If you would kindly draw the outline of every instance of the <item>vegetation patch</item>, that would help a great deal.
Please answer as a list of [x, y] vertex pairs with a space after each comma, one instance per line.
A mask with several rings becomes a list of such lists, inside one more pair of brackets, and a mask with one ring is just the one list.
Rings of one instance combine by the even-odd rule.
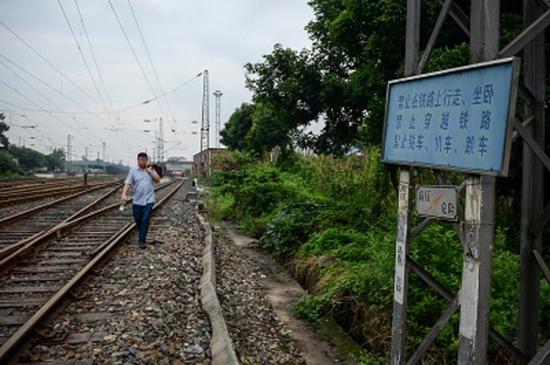
[[[215, 219], [233, 219], [249, 233], [260, 239], [260, 243], [295, 273], [296, 277], [309, 292], [294, 305], [293, 310], [299, 316], [313, 321], [330, 315], [365, 348], [364, 361], [383, 361], [389, 352], [391, 333], [391, 314], [393, 302], [393, 278], [396, 220], [396, 195], [389, 175], [380, 162], [380, 151], [376, 148], [370, 148], [364, 157], [300, 157], [294, 155], [277, 163], [249, 159], [237, 154], [224, 164], [231, 167], [215, 175], [211, 180], [210, 210]], [[516, 333], [519, 260], [505, 226], [499, 225], [496, 230], [494, 250], [491, 314], [491, 325], [506, 337], [513, 339]], [[461, 285], [462, 249], [455, 231], [450, 225], [435, 222], [430, 224], [411, 246], [410, 256], [425, 268], [440, 282], [455, 293]], [[408, 328], [410, 336], [409, 350], [413, 351], [449, 304], [416, 276], [410, 274]], [[456, 314], [438, 337], [429, 355], [443, 362], [454, 358], [458, 343], [458, 319]], [[550, 312], [550, 286], [542, 285], [542, 321]], [[491, 351], [498, 356], [506, 356], [494, 343]], [[506, 200], [500, 200], [503, 209], [496, 212], [506, 213]], [[544, 336], [550, 335], [550, 329], [543, 328]], [[418, 177], [429, 182], [430, 176]]]

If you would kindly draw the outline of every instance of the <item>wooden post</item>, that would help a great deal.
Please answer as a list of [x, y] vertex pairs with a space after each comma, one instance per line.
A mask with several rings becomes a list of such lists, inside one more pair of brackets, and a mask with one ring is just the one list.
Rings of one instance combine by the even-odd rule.
[[[458, 364], [486, 364], [489, 327], [489, 317], [491, 282], [492, 256], [494, 227], [495, 197], [495, 178], [487, 176], [470, 176], [467, 181], [465, 211], [465, 231], [464, 254], [460, 300], [461, 309], [459, 334], [460, 338], [458, 360]], [[471, 24], [470, 39], [471, 63], [492, 60], [498, 53], [500, 0], [471, 0]]]
[[[398, 210], [398, 227], [396, 243], [395, 273], [394, 280], [394, 299], [392, 329], [391, 364], [396, 365], [404, 364], [406, 361], [405, 347], [406, 343], [406, 323], [408, 280], [407, 257], [409, 249], [410, 216], [411, 200], [411, 190], [413, 186], [411, 170], [403, 168], [400, 172]], [[416, 74], [419, 52], [420, 24], [420, 0], [407, 0], [406, 48], [405, 51], [405, 76]]]
[[[529, 358], [533, 357], [537, 351], [539, 312], [539, 287], [540, 275], [533, 250], [540, 252], [542, 244], [542, 237], [541, 232], [530, 233], [530, 228], [543, 210], [543, 177], [544, 171], [540, 162], [526, 142], [523, 142], [523, 150], [522, 154], [523, 164], [522, 179], [520, 269], [519, 329], [518, 340], [520, 350]], [[540, 146], [544, 146], [544, 130], [545, 62], [545, 35], [544, 30], [524, 48], [524, 83], [536, 100], [532, 105], [526, 108], [526, 116], [535, 116], [526, 128]], [[524, 0], [524, 24], [526, 28], [543, 13], [544, 9], [537, 5], [535, 0]]]

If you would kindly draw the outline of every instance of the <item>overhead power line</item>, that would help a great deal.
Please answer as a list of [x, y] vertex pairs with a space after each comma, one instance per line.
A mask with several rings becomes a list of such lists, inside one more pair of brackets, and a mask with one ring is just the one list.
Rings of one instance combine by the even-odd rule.
[[103, 74], [100, 67], [93, 47], [86, 27], [80, 7], [77, 0], [74, 0], [75, 5], [80, 19], [80, 21], [86, 37], [88, 45], [90, 49], [92, 57], [94, 61], [100, 82], [102, 86], [108, 103], [111, 111], [113, 110], [112, 101], [110, 97], [110, 94], [107, 89], [103, 76]]
[[61, 1], [62, 0], [57, 0], [64, 18], [69, 28], [71, 34], [75, 42], [80, 55], [82, 59], [89, 76], [92, 81], [94, 87], [98, 96], [102, 106], [107, 113], [110, 118], [111, 116], [109, 110], [106, 106], [96, 81], [90, 69], [89, 65], [80, 45], [80, 43], [77, 38], [75, 33], [69, 20], [66, 12]]
[[[26, 111], [45, 112], [55, 114], [78, 115], [84, 115], [88, 114], [93, 115], [104, 121], [108, 121], [98, 114], [106, 112], [97, 112], [91, 111], [64, 94], [60, 94], [86, 111], [83, 112], [63, 110], [41, 109], [37, 109], [30, 107], [18, 107], [21, 109], [28, 110]], [[149, 103], [173, 93], [182, 88], [198, 77], [202, 76], [202, 72], [201, 72], [178, 86], [168, 91], [161, 95], [159, 95], [155, 98], [149, 99], [139, 103], [134, 104], [122, 109], [113, 112], [113, 114], [122, 113], [132, 109]], [[51, 85], [40, 79], [35, 75], [32, 74], [0, 53], [0, 57], [2, 57], [15, 66], [20, 68], [21, 70], [53, 90], [56, 91]]]
[[142, 64], [137, 55], [133, 46], [121, 21], [111, 0], [108, 0], [112, 11], [122, 32], [127, 43], [141, 72], [142, 76], [143, 76], [150, 90], [154, 97], [153, 100], [157, 100], [157, 104], [160, 109], [162, 114], [166, 114], [162, 106], [158, 100], [157, 94], [154, 89], [144, 69]]
[[[10, 64], [42, 84], [57, 94], [58, 93], [71, 102], [86, 112], [86, 114], [92, 114], [102, 120], [107, 122], [107, 120], [102, 117], [96, 112], [90, 110], [86, 107], [81, 104], [68, 95], [64, 94], [63, 92], [59, 92], [56, 88], [33, 73], [24, 68], [16, 62], [4, 55], [0, 53], [0, 57], [10, 63]], [[54, 113], [73, 114], [84, 114], [80, 112], [66, 112], [61, 110], [55, 111], [49, 110]], [[29, 110], [31, 108], [26, 108]]]
[[[5, 67], [15, 76], [19, 79], [44, 99], [46, 100], [57, 108], [62, 109], [59, 105], [52, 100], [31, 84], [23, 77], [14, 70], [3, 61], [0, 58], [0, 63]], [[85, 128], [89, 128], [84, 123], [79, 120], [73, 115], [72, 118], [76, 123]], [[41, 109], [44, 111], [49, 113], [48, 114], [52, 115], [55, 113], [51, 113], [45, 109]]]
[[40, 58], [54, 70], [62, 77], [86, 96], [95, 103], [101, 105], [97, 100], [70, 78], [58, 68], [54, 65], [44, 56], [25, 40], [20, 36], [6, 24], [0, 19], [0, 24], [5, 27], [8, 31], [28, 48], [36, 55]]
[[118, 110], [118, 114], [140, 106], [145, 105], [149, 103], [173, 93], [182, 88], [198, 77], [202, 76], [202, 72], [200, 72], [200, 73], [193, 77], [189, 79], [180, 85], [160, 95], [158, 95], [153, 98], [143, 101], [143, 102], [132, 105], [120, 110]]
[[[130, 0], [127, 0], [135, 23], [143, 45], [145, 50], [159, 88], [162, 95], [165, 92], [163, 88], [156, 68], [146, 42], [140, 25], [138, 21], [132, 5]], [[174, 123], [176, 122], [174, 115], [167, 100], [164, 98], [165, 103]]]
[[[1, 83], [8, 88], [19, 95], [38, 108], [47, 113], [53, 118], [65, 125], [69, 128], [75, 131], [77, 131], [73, 126], [62, 120], [56, 116], [52, 113], [50, 113], [38, 103], [27, 96], [12, 86], [8, 84], [4, 81], [0, 79], [0, 83]], [[21, 109], [24, 110], [26, 109]]]

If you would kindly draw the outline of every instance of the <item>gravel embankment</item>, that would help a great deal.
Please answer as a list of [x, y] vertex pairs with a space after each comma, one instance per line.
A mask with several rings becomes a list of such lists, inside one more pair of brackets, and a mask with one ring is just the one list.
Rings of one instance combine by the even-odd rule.
[[165, 244], [149, 245], [144, 251], [137, 248], [137, 237], [134, 232], [98, 271], [90, 277], [80, 290], [82, 297], [70, 302], [49, 327], [49, 331], [58, 335], [58, 339], [41, 341], [34, 344], [21, 360], [28, 361], [64, 361], [77, 364], [97, 363], [122, 364], [207, 364], [211, 363], [209, 350], [210, 328], [207, 316], [201, 309], [198, 285], [201, 273], [201, 258], [203, 243], [200, 225], [194, 216], [191, 205], [183, 201], [186, 189], [182, 188], [153, 218], [149, 238], [162, 240]]
[[290, 333], [278, 319], [264, 293], [261, 282], [265, 275], [257, 264], [240, 248], [234, 245], [216, 230], [213, 237], [216, 244], [216, 268], [217, 292], [226, 322], [238, 357], [242, 364], [304, 364], [299, 348], [291, 337]]

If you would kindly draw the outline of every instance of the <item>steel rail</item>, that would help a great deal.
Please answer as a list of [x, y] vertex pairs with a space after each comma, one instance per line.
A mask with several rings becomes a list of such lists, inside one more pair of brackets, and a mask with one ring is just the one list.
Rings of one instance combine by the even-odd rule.
[[[83, 208], [79, 211], [53, 227], [50, 228], [41, 234], [29, 240], [19, 242], [9, 247], [12, 249], [8, 250], [7, 249], [0, 251], [0, 274], [16, 263], [16, 259], [31, 249], [36, 244], [51, 236], [55, 235], [60, 238], [62, 234], [63, 230], [76, 226], [93, 217], [98, 216], [108, 211], [118, 207], [120, 203], [115, 203], [89, 213], [81, 215], [92, 208], [92, 204], [96, 205], [109, 195], [105, 194], [102, 200], [97, 200], [88, 206]], [[173, 181], [157, 187], [155, 190], [157, 191], [175, 183], [175, 181]]]
[[[0, 195], [11, 194], [9, 193], [32, 192], [36, 192], [46, 190], [53, 187], [66, 187], [72, 185], [82, 185], [84, 181], [82, 178], [74, 178], [70, 180], [67, 179], [61, 180], [56, 179], [51, 181], [46, 181], [42, 180], [33, 184], [27, 185], [6, 187], [0, 188]], [[95, 178], [93, 179], [88, 179], [89, 182], [95, 182], [97, 181], [102, 182], [103, 179]]]
[[116, 184], [119, 184], [119, 182], [111, 182], [109, 183], [103, 183], [99, 185], [91, 187], [89, 189], [72, 194], [47, 203], [45, 203], [18, 213], [8, 216], [4, 218], [0, 219], [0, 228], [20, 220], [30, 215], [34, 214], [51, 207], [74, 198], [88, 193], [97, 190]]
[[8, 196], [0, 196], [0, 199], [2, 199], [2, 204], [0, 205], [0, 209], [16, 203], [21, 203], [25, 201], [36, 199], [44, 198], [63, 194], [85, 189], [89, 187], [94, 187], [99, 184], [92, 184], [86, 185], [80, 184], [76, 185], [67, 187], [59, 187], [29, 194], [23, 194], [23, 196], [20, 194], [15, 194]]
[[[55, 233], [55, 227], [59, 225], [70, 221], [75, 219], [88, 211], [105, 199], [106, 199], [122, 186], [118, 186], [102, 195], [92, 202], [71, 215], [62, 221], [52, 226], [42, 230], [26, 238], [21, 240], [1, 249], [0, 250], [0, 258], [2, 258], [9, 254], [18, 248], [28, 243], [33, 242], [31, 246]], [[2, 271], [3, 261], [0, 261], [0, 271]]]
[[[110, 253], [113, 248], [135, 228], [135, 222], [122, 228], [107, 240], [111, 242], [98, 253], [64, 285], [21, 326], [8, 339], [0, 348], [0, 362], [7, 360], [12, 352], [38, 323], [59, 304], [59, 303], [98, 263]], [[153, 209], [155, 210], [164, 203], [185, 183], [182, 181], [156, 204]]]

